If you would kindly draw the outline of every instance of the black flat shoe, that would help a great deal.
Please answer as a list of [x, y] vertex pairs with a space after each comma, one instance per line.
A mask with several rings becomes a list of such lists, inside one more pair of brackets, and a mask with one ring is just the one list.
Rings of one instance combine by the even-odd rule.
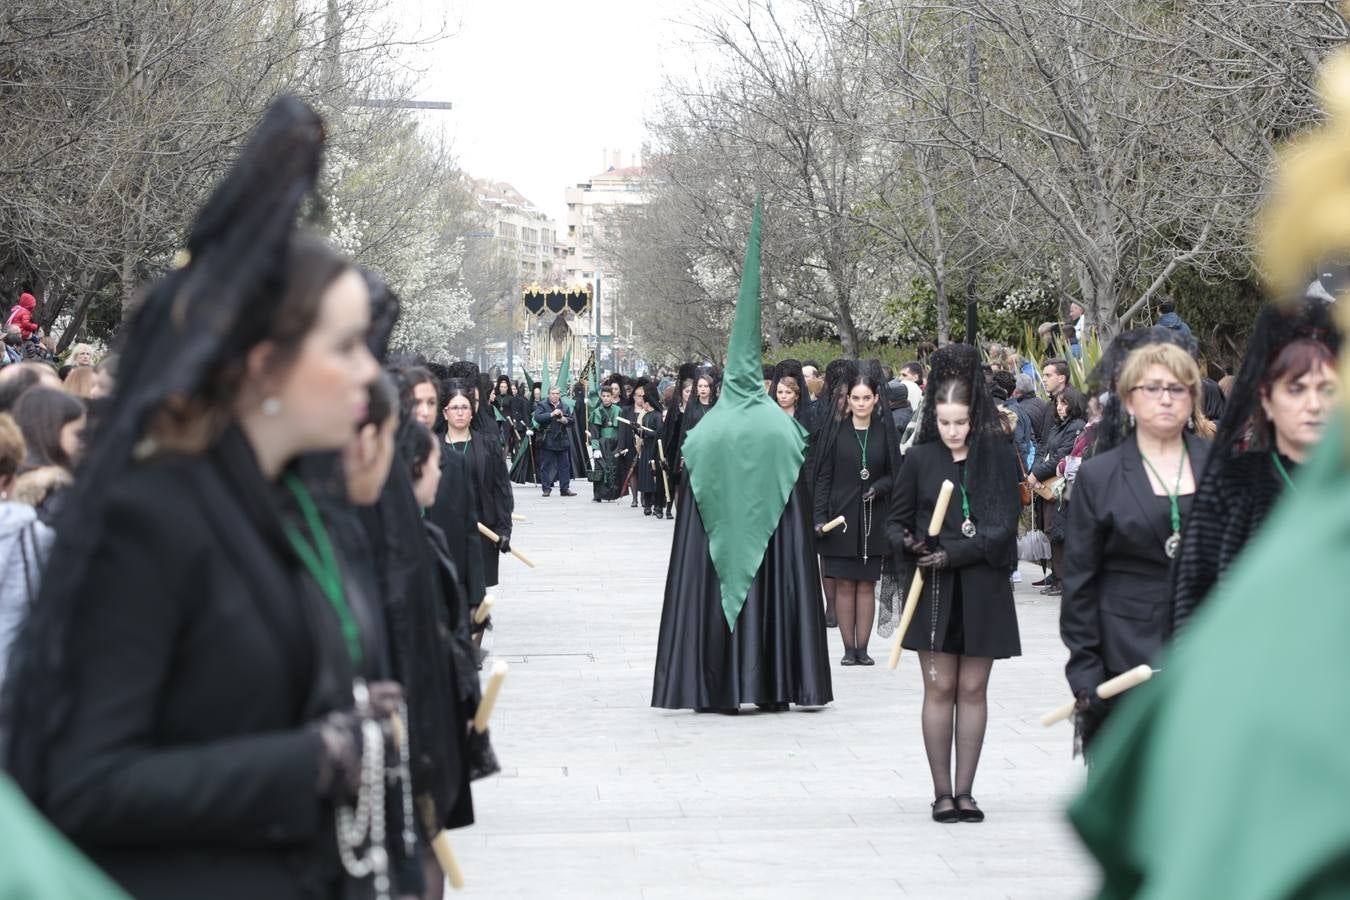
[[644, 516], [649, 516], [653, 515], [653, 510], [649, 507], [644, 507], [643, 512]]
[[576, 492], [568, 490], [561, 491], [561, 496], [567, 497], [571, 497], [578, 496]]
[[632, 503], [630, 504], [632, 508], [635, 508], [639, 506], [637, 499], [633, 499]]
[[1040, 593], [1047, 596], [1062, 596], [1062, 588], [1060, 585], [1056, 584], [1042, 589]]
[[593, 497], [593, 502], [597, 503], [601, 503], [602, 502], [601, 498], [597, 497]]
[[660, 508], [656, 508], [653, 514], [657, 519], [663, 519], [665, 515], [664, 510]]
[[764, 712], [776, 713], [789, 711], [789, 702], [772, 702], [770, 703], [756, 703], [757, 708]]
[[845, 655], [840, 661], [840, 666], [855, 666], [859, 664], [852, 651], [846, 651]]
[[716, 714], [734, 716], [739, 714], [739, 708], [723, 708], [703, 707], [694, 709], [695, 713], [702, 714]]
[[[938, 796], [931, 805], [931, 816], [933, 821], [945, 824], [955, 823], [959, 821], [960, 813], [955, 805], [955, 798], [950, 794], [944, 794]], [[952, 808], [939, 810], [938, 806], [945, 801], [952, 802]]]
[[[974, 823], [983, 822], [985, 818], [985, 814], [979, 809], [977, 804], [972, 795], [968, 793], [959, 794], [954, 797], [954, 803], [956, 803], [959, 816], [959, 821]], [[960, 804], [962, 800], [969, 801], [969, 808], [962, 807]]]
[[1049, 585], [1053, 579], [1050, 575], [1040, 580], [1031, 583], [1031, 587], [1044, 587]]
[[875, 660], [868, 655], [865, 651], [860, 650], [855, 652], [856, 665], [865, 666], [875, 666]]
[[826, 628], [837, 628], [838, 624], [837, 620], [834, 616], [827, 615], [825, 620]]
[[541, 494], [545, 497], [547, 497], [551, 495], [551, 490], [544, 490]]

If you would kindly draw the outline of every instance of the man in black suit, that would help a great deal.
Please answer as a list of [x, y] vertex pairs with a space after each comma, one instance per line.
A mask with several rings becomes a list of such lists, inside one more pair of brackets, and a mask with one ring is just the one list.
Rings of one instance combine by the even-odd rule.
[[555, 478], [559, 481], [561, 496], [577, 496], [569, 488], [571, 475], [570, 438], [569, 430], [573, 418], [562, 402], [559, 387], [550, 388], [548, 399], [539, 403], [535, 408], [534, 419], [537, 427], [542, 430], [540, 473], [543, 495], [550, 496]]

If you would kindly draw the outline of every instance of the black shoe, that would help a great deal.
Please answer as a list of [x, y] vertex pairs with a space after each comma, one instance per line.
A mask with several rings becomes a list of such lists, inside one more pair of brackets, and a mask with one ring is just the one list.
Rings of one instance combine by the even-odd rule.
[[756, 703], [758, 709], [764, 712], [774, 713], [785, 712], [789, 710], [790, 704], [785, 702]]
[[593, 502], [599, 503], [603, 502], [602, 501], [600, 497], [593, 497]]
[[855, 650], [855, 654], [856, 664], [862, 666], [875, 666], [875, 660], [868, 655], [865, 650]]
[[1048, 575], [1040, 580], [1031, 583], [1031, 587], [1045, 587], [1052, 583], [1053, 579], [1053, 575]]
[[734, 716], [739, 714], [739, 708], [734, 708], [699, 707], [694, 710], [696, 713], [705, 714], [717, 714]]
[[837, 618], [831, 615], [827, 614], [826, 616], [825, 623], [827, 628], [837, 628], [838, 626]]
[[651, 507], [643, 507], [643, 515], [648, 516], [654, 515]]
[[[975, 823], [983, 822], [985, 818], [985, 814], [979, 809], [977, 804], [972, 795], [968, 793], [955, 795], [954, 800], [958, 808], [959, 821]], [[969, 807], [963, 807], [960, 805], [962, 800], [968, 801]]]
[[576, 492], [569, 490], [565, 489], [560, 492], [561, 496], [567, 497], [571, 497], [578, 496]]
[[1053, 584], [1043, 588], [1040, 592], [1042, 595], [1053, 596], [1062, 596], [1062, 587], [1058, 584]]
[[664, 519], [665, 515], [663, 508], [655, 508], [653, 515], [658, 519]]
[[840, 665], [850, 667], [858, 665], [858, 662], [852, 650], [846, 650], [844, 657], [840, 661]]
[[633, 508], [635, 508], [639, 506], [639, 502], [635, 497], [632, 501], [631, 506]]
[[[959, 821], [960, 813], [955, 804], [955, 798], [950, 794], [944, 794], [938, 796], [931, 805], [932, 812], [931, 815], [933, 821], [945, 824], [955, 823]], [[945, 801], [952, 801], [952, 808], [940, 810], [937, 807]]]
[[544, 489], [542, 493], [544, 497], [548, 497], [552, 493], [550, 489]]

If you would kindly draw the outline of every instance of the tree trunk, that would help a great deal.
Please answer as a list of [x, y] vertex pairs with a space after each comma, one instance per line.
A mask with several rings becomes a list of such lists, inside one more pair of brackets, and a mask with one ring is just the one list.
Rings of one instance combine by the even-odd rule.
[[111, 282], [113, 274], [105, 272], [95, 278], [93, 284], [86, 287], [83, 291], [80, 301], [73, 314], [71, 323], [62, 334], [57, 345], [58, 353], [63, 352], [73, 343], [78, 335], [87, 316], [88, 310], [93, 301], [107, 286]]

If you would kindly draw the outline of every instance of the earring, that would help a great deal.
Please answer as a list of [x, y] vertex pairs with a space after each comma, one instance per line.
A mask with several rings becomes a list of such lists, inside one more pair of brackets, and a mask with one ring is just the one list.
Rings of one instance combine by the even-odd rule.
[[1187, 428], [1193, 431], [1195, 428], [1195, 422], [1193, 414], [1192, 416], [1188, 417]]
[[273, 397], [266, 397], [261, 404], [261, 410], [265, 416], [275, 416], [280, 414], [282, 410], [282, 404], [279, 398]]
[[1129, 426], [1130, 430], [1134, 430], [1136, 426], [1135, 416], [1132, 412], [1129, 416]]

